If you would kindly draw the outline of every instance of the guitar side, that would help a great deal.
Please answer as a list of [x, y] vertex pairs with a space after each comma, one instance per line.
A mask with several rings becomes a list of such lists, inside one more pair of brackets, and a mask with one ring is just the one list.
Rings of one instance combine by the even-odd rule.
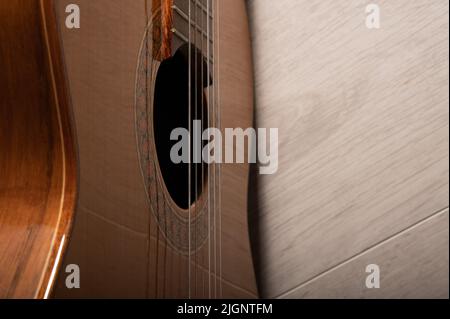
[[0, 50], [0, 150], [0, 228], [0, 298], [44, 298], [50, 295], [60, 260], [66, 248], [74, 215], [74, 209], [76, 194], [76, 174], [75, 141], [71, 125], [70, 101], [62, 60], [52, 1], [12, 1], [0, 2], [0, 35], [2, 39]]

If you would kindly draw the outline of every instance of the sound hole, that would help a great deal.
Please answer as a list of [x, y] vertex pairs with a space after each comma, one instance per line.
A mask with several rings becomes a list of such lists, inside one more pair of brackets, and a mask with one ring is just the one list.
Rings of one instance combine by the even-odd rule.
[[[177, 50], [175, 54], [162, 62], [157, 73], [154, 97], [154, 133], [156, 150], [161, 172], [167, 189], [174, 202], [182, 209], [187, 209], [198, 199], [204, 190], [207, 177], [207, 164], [193, 162], [193, 151], [191, 151], [190, 165], [186, 163], [174, 164], [169, 156], [173, 145], [178, 141], [171, 141], [170, 136], [172, 131], [177, 128], [191, 129], [190, 137], [192, 150], [194, 144], [193, 123], [189, 126], [189, 120], [201, 120], [201, 133], [208, 125], [207, 103], [205, 97], [205, 89], [210, 83], [205, 60], [201, 52], [192, 45], [185, 44]], [[191, 80], [189, 85], [189, 68], [191, 72]], [[202, 141], [202, 150], [206, 143]], [[189, 55], [192, 62], [189, 65]], [[192, 99], [189, 105], [189, 95]], [[189, 54], [189, 47], [192, 48]]]

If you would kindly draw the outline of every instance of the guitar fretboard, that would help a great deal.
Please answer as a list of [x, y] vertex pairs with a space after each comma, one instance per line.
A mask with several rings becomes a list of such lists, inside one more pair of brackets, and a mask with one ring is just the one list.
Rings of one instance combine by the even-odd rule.
[[173, 7], [173, 42], [172, 47], [174, 51], [186, 42], [190, 42], [196, 45], [205, 55], [209, 50], [212, 61], [213, 51], [215, 29], [213, 21], [214, 0], [174, 0]]

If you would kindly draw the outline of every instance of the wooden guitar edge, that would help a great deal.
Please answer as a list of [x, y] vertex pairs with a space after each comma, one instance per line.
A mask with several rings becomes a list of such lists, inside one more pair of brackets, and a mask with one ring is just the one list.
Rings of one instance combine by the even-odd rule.
[[51, 295], [55, 278], [67, 245], [74, 216], [77, 190], [77, 168], [75, 135], [72, 129], [70, 98], [64, 70], [64, 66], [54, 8], [53, 0], [25, 1], [13, 0], [1, 3], [2, 18], [0, 32], [5, 38], [4, 45], [0, 51], [2, 74], [0, 80], [3, 104], [0, 108], [0, 127], [2, 127], [0, 165], [2, 176], [0, 199], [0, 238], [4, 243], [0, 247], [0, 297], [13, 298], [46, 298]]
[[[52, 79], [52, 90], [55, 96], [56, 102], [54, 107], [57, 113], [59, 124], [59, 129], [61, 148], [61, 161], [64, 162], [62, 174], [64, 181], [61, 198], [60, 220], [55, 231], [55, 238], [40, 288], [39, 289], [37, 298], [46, 297], [45, 294], [50, 295], [53, 291], [55, 280], [69, 241], [76, 210], [77, 180], [78, 175], [77, 162], [76, 139], [75, 129], [72, 124], [73, 120], [70, 94], [68, 82], [63, 58], [61, 40], [55, 10], [54, 0], [40, 0], [41, 4], [42, 26], [45, 30], [41, 31], [46, 35], [46, 43], [48, 52], [49, 68], [49, 75]], [[64, 242], [61, 241], [64, 235]], [[49, 286], [50, 290], [45, 291]]]

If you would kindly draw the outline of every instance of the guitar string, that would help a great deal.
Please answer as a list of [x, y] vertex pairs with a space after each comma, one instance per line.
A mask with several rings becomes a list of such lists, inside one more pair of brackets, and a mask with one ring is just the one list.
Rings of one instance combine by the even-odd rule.
[[[202, 84], [201, 93], [202, 93], [201, 100], [201, 114], [202, 128], [205, 126], [203, 122], [205, 120], [204, 117], [204, 86], [203, 88], [204, 80], [204, 64], [202, 59], [201, 66], [201, 86]], [[204, 167], [203, 154], [202, 152], [201, 163], [201, 181], [203, 185], [202, 190], [202, 195], [200, 196], [204, 196], [205, 192], [207, 191], [206, 188], [204, 177]], [[203, 297], [205, 292], [204, 291], [204, 287], [205, 283], [204, 278], [204, 273], [202, 270], [202, 291], [201, 296]], [[201, 41], [201, 50], [203, 56], [204, 48], [204, 37], [202, 32]], [[204, 25], [203, 12], [201, 15], [201, 32], [205, 31], [204, 30]], [[204, 262], [203, 258], [203, 254], [201, 252], [201, 262], [202, 266]]]
[[[212, 185], [211, 204], [212, 208], [211, 217], [212, 221], [211, 224], [212, 228], [210, 233], [212, 245], [211, 243], [211, 256], [212, 262], [210, 272], [210, 277], [212, 277], [211, 286], [211, 294], [210, 298], [213, 298], [214, 294], [214, 273], [213, 271], [215, 262], [213, 253], [214, 251], [215, 240], [214, 235], [214, 226], [215, 220], [214, 222], [215, 202], [215, 181], [214, 177], [215, 171], [215, 162], [212, 166], [212, 171], [211, 175]], [[214, 83], [211, 89], [211, 98], [212, 120], [212, 126], [214, 127], [216, 126], [215, 119], [215, 100]], [[213, 41], [213, 26], [211, 23], [210, 31], [211, 41]], [[211, 76], [214, 80], [214, 65], [212, 65], [211, 70]], [[211, 55], [215, 54], [214, 53], [214, 43], [211, 43]], [[211, 0], [210, 10], [213, 10], [214, 2]]]
[[[182, 294], [183, 289], [182, 287], [183, 277], [182, 270], [181, 271], [178, 271], [178, 283], [181, 283], [177, 285], [177, 296], [182, 296], [183, 292]], [[177, 255], [178, 255], [178, 259], [181, 260], [183, 259], [183, 255], [180, 250]], [[172, 11], [175, 6], [176, 5], [175, 0], [172, 0]], [[172, 30], [174, 30], [174, 18], [172, 18]], [[178, 265], [182, 265], [182, 263], [180, 262], [179, 261]], [[179, 267], [182, 269], [182, 267], [183, 266]], [[176, 267], [177, 269], [179, 268], [177, 267]], [[172, 12], [173, 14], [173, 11]]]
[[[216, 162], [213, 165], [213, 202], [212, 200], [213, 208], [213, 220], [212, 224], [213, 230], [213, 244], [212, 248], [213, 260], [213, 267], [211, 270], [214, 281], [214, 293], [213, 298], [217, 297], [215, 293], [216, 287], [215, 277], [216, 259], [215, 255], [216, 239], [216, 189], [217, 188], [216, 181]], [[213, 127], [217, 127], [216, 120], [217, 122], [216, 113], [216, 108], [215, 75], [215, 66], [216, 65], [212, 64], [212, 77], [214, 81], [212, 88], [213, 121], [214, 124]], [[212, 45], [211, 43], [212, 56], [216, 55], [215, 54], [214, 28], [214, 25], [215, 24], [211, 23], [211, 37]], [[211, 0], [211, 11], [214, 12], [215, 1]]]
[[[211, 278], [211, 297], [213, 300], [214, 296], [215, 285], [214, 270], [215, 266], [214, 249], [216, 243], [215, 240], [215, 228], [216, 192], [216, 184], [215, 177], [216, 163], [212, 163], [211, 167], [212, 171], [211, 176], [212, 191], [211, 208], [212, 206], [211, 215]], [[211, 87], [211, 97], [212, 119], [212, 127], [216, 127], [216, 119], [215, 96], [215, 84], [214, 69], [215, 65], [211, 61], [210, 66], [211, 64], [210, 76], [214, 81]], [[211, 20], [210, 31], [210, 44], [211, 42], [210, 56], [214, 56], [214, 30], [212, 21]], [[214, 0], [211, 0], [210, 9], [211, 14], [214, 9]]]
[[[212, 241], [213, 243], [211, 252], [213, 260], [213, 265], [211, 269], [211, 275], [213, 279], [214, 295], [212, 291], [212, 298], [216, 297], [215, 291], [216, 289], [215, 271], [216, 265], [215, 251], [216, 243], [216, 196], [216, 162], [213, 165], [213, 173], [212, 177], [213, 181], [213, 194], [212, 204], [213, 210], [212, 215], [213, 219], [212, 224]], [[217, 127], [216, 120], [216, 103], [215, 80], [215, 66], [213, 63], [212, 66], [211, 75], [214, 80], [212, 88], [212, 98], [213, 120], [213, 127]], [[211, 36], [211, 54], [213, 57], [215, 52], [214, 29], [214, 25], [215, 24], [211, 23], [211, 28], [210, 32]], [[214, 12], [215, 2], [214, 0], [211, 0], [211, 11]]]
[[[217, 164], [218, 163], [214, 162], [214, 220], [213, 224], [214, 242], [214, 298], [217, 298], [217, 228], [217, 175], [216, 177], [217, 169]], [[212, 70], [214, 81], [213, 92], [214, 114], [214, 127], [217, 127], [217, 108], [216, 89], [217, 85], [216, 81], [216, 66], [214, 63]], [[211, 21], [211, 31], [213, 42], [212, 48], [213, 56], [215, 56], [216, 48], [215, 29], [214, 21]], [[216, 5], [216, 1], [212, 0], [212, 10], [215, 14]]]
[[[160, 262], [162, 262], [162, 282], [163, 290], [161, 293], [161, 297], [164, 298], [164, 285], [165, 277], [164, 279], [165, 274], [164, 263], [165, 256], [164, 255], [160, 258], [159, 253], [159, 239], [156, 248], [158, 258], [158, 262], [157, 266], [159, 270], [159, 260], [164, 259]], [[159, 197], [160, 196], [156, 195], [156, 210], [158, 214], [158, 216], [162, 216], [159, 214], [160, 210], [160, 206]], [[159, 288], [159, 275], [157, 279], [158, 285], [158, 289], [157, 293], [159, 294], [160, 293]], [[157, 44], [161, 45], [161, 38], [159, 38]], [[156, 10], [161, 10], [161, 6], [158, 7], [160, 8], [156, 8]], [[155, 50], [152, 45], [152, 51], [156, 51]], [[156, 41], [152, 41], [154, 46]], [[156, 21], [156, 23], [161, 23], [160, 21]], [[159, 50], [161, 50], [161, 47], [159, 47]], [[163, 232], [162, 228], [160, 232]], [[163, 199], [163, 203], [164, 205], [164, 201]], [[165, 241], [164, 239], [161, 240]], [[153, 13], [154, 14], [157, 12]], [[154, 35], [153, 33], [152, 36]], [[164, 215], [164, 210], [163, 213]]]
[[[198, 101], [198, 74], [197, 69], [198, 71], [197, 46], [197, 27], [194, 27], [194, 48], [195, 56], [194, 67], [195, 77], [194, 82], [195, 80], [194, 86], [195, 90], [194, 95], [195, 93], [194, 102], [194, 109], [195, 111], [194, 120], [197, 120], [198, 114], [197, 115]], [[194, 167], [195, 173], [194, 171], [195, 181], [195, 193], [194, 208], [195, 206], [194, 214], [195, 218], [197, 216], [198, 208], [198, 204], [197, 200], [198, 196], [198, 177], [197, 179], [198, 170], [197, 172], [198, 167], [197, 162], [194, 162]], [[194, 296], [197, 296], [197, 253], [195, 253], [194, 260]], [[198, 15], [197, 0], [194, 7], [194, 25], [196, 26], [197, 24]], [[194, 227], [194, 243], [195, 251], [197, 248], [197, 225], [195, 222]], [[197, 151], [198, 145], [195, 149], [195, 157], [198, 156]], [[195, 144], [197, 141], [195, 139]]]
[[[212, 190], [211, 195], [211, 205], [212, 209], [211, 216], [214, 216], [214, 196], [215, 192], [214, 173], [215, 167], [213, 164], [211, 167], [211, 186]], [[211, 112], [211, 123], [214, 128], [215, 124], [215, 120], [214, 99], [214, 87], [210, 87], [211, 95], [211, 100], [210, 104]], [[213, 257], [213, 248], [215, 243], [214, 240], [214, 217], [209, 225], [212, 225], [212, 229], [209, 234], [211, 237], [211, 243], [210, 250], [211, 260]], [[211, 68], [209, 72], [214, 81], [214, 73], [213, 75], [214, 66], [212, 65], [210, 60], [208, 60], [208, 64]], [[210, 279], [213, 275], [214, 259], [210, 268], [209, 278], [210, 276]], [[214, 48], [211, 43], [210, 53], [207, 55], [209, 59], [213, 53]], [[210, 295], [211, 299], [213, 295], [213, 282], [211, 282]], [[208, 37], [211, 37], [212, 28], [212, 24], [208, 32]], [[212, 0], [208, 11], [212, 9]], [[211, 153], [208, 154], [211, 155]]]
[[[196, 71], [197, 73], [200, 68], [199, 80], [196, 81], [200, 86], [196, 92], [199, 96], [200, 100], [200, 118], [201, 128], [203, 128], [203, 82], [204, 78], [203, 77], [203, 36], [201, 32], [203, 31], [203, 16], [200, 11], [200, 22], [198, 17], [199, 5], [199, 0], [195, 0], [196, 8], [196, 25], [200, 26], [198, 31], [200, 39], [199, 43], [200, 47], [196, 47], [199, 53], [201, 58], [199, 62], [197, 62]], [[199, 155], [197, 152], [197, 156], [200, 155], [200, 173], [196, 172], [201, 176], [200, 183], [201, 187], [200, 192], [201, 197], [204, 190], [203, 182], [203, 164], [201, 150]], [[197, 267], [196, 263], [196, 272], [200, 271], [201, 276], [203, 279], [203, 275], [201, 267]], [[196, 262], [198, 259], [198, 255], [201, 253], [198, 251], [196, 255]], [[197, 203], [200, 204], [200, 198], [197, 197]], [[201, 149], [202, 142], [197, 147]], [[197, 209], [197, 215], [200, 208], [199, 206]], [[197, 278], [196, 280], [196, 287], [197, 289]], [[202, 141], [201, 136], [199, 141]], [[197, 175], [195, 180], [198, 180]], [[196, 290], [196, 297], [198, 295]], [[198, 64], [200, 62], [200, 67]], [[203, 132], [203, 129], [200, 131]], [[198, 98], [196, 101], [198, 102]], [[196, 34], [197, 37], [197, 31]], [[196, 150], [199, 151], [199, 149]], [[196, 233], [197, 235], [197, 229]]]
[[[211, 165], [208, 165], [208, 224], [208, 298], [211, 298], [211, 208], [211, 190], [213, 187], [211, 183]], [[208, 95], [207, 100], [209, 105], [208, 109], [208, 113], [210, 114], [209, 118], [212, 123], [213, 119], [211, 115], [212, 115], [211, 102], [211, 89], [212, 88], [208, 87], [207, 94]], [[208, 17], [207, 30], [207, 57], [210, 58], [210, 25]], [[209, 77], [210, 74], [210, 61], [208, 60], [207, 69], [207, 73]], [[207, 0], [207, 9], [208, 15], [210, 8], [210, 0]]]
[[[220, 91], [220, 14], [221, 16], [220, 7], [220, 3], [217, 3], [216, 15], [217, 31], [216, 40], [217, 38], [217, 54], [216, 58], [217, 68], [217, 79], [216, 79], [218, 90], [217, 102], [218, 104], [218, 120], [219, 130], [222, 130], [221, 108]], [[219, 213], [219, 271], [219, 284], [220, 298], [223, 298], [222, 273], [222, 205], [222, 186], [221, 175], [222, 165], [223, 164], [219, 163], [219, 179], [218, 183], [219, 187], [219, 197], [218, 201]]]
[[[218, 230], [215, 231], [215, 247], [214, 245], [215, 253], [215, 296], [217, 299], [217, 281], [219, 281], [219, 293], [220, 299], [223, 295], [222, 284], [222, 213], [221, 198], [222, 194], [221, 173], [221, 160], [219, 163], [215, 163], [216, 167], [215, 174], [215, 183], [217, 190], [215, 204], [215, 230], [218, 226]], [[216, 125], [220, 132], [222, 128], [221, 117], [220, 90], [220, 13], [220, 1], [216, 0], [214, 3], [214, 10], [213, 14], [214, 20], [212, 24], [214, 25], [214, 73], [216, 96], [215, 101], [216, 107], [215, 111], [216, 115]], [[222, 144], [220, 147], [220, 156], [222, 156]], [[217, 258], [217, 249], [219, 249], [219, 255]], [[217, 266], [219, 269], [219, 275], [217, 272]], [[219, 239], [217, 244], [217, 235]], [[217, 214], [218, 216], [218, 222], [217, 219]]]
[[[159, 36], [161, 40], [160, 43], [161, 45], [159, 49], [159, 53], [161, 57], [161, 62], [163, 57], [163, 51], [164, 43], [167, 39], [164, 38], [164, 27], [163, 22], [165, 22], [165, 17], [163, 16], [167, 13], [165, 11], [166, 9], [162, 1], [169, 1], [167, 0], [160, 0], [160, 14], [161, 18], [159, 24], [160, 22]], [[168, 241], [165, 237], [164, 243], [164, 247], [163, 268], [163, 291], [162, 293], [165, 298], [166, 295], [166, 290], [167, 270], [168, 266], [167, 265], [167, 255]], [[167, 221], [168, 219], [166, 215], [167, 210], [166, 207], [166, 201], [163, 196], [164, 228], [164, 233], [167, 234]]]
[[[209, 62], [208, 58], [209, 60], [208, 51], [206, 54], [207, 57], [206, 62], [208, 63], [206, 66], [207, 84], [206, 88], [206, 92], [209, 92], [209, 66], [208, 68]], [[209, 170], [209, 166], [207, 163], [208, 177], [207, 175], [208, 181], [208, 189], [206, 190], [208, 193], [208, 215], [209, 213], [209, 204], [210, 206], [209, 198], [209, 194], [211, 187]], [[211, 120], [210, 111], [209, 98], [208, 98], [206, 106], [207, 107], [208, 117], [208, 122]], [[208, 37], [208, 33], [206, 33], [206, 45], [208, 49], [209, 38]], [[208, 275], [208, 297], [209, 295], [209, 282], [210, 284], [209, 277], [209, 272]], [[209, 250], [208, 251], [208, 265], [209, 263]], [[203, 31], [204, 27], [204, 24], [202, 27], [202, 32], [205, 32]], [[206, 19], [206, 24], [208, 24], [208, 19], [207, 21]], [[209, 216], [208, 218], [208, 224], [209, 222]], [[209, 237], [209, 231], [208, 233], [208, 239]], [[209, 123], [206, 125], [209, 126]], [[206, 17], [208, 18], [208, 14]], [[204, 71], [202, 71], [203, 75]], [[209, 0], [207, 0], [208, 3]], [[203, 47], [202, 50], [203, 52]], [[203, 164], [203, 159], [202, 162]], [[208, 248], [209, 249], [209, 245]]]
[[[218, 264], [217, 251], [219, 243], [217, 239], [219, 234], [218, 225], [218, 216], [220, 208], [218, 199], [220, 192], [220, 184], [218, 178], [218, 172], [220, 168], [220, 160], [216, 165], [217, 168], [216, 173], [216, 185], [217, 189], [216, 196], [216, 243], [215, 247], [216, 249], [216, 274], [215, 272], [216, 280], [220, 281], [220, 277], [218, 275], [218, 269], [219, 265]], [[218, 105], [219, 97], [219, 92], [218, 69], [218, 64], [215, 64], [215, 76], [216, 82], [215, 80], [216, 88], [216, 123], [218, 129], [220, 129], [220, 123], [218, 115], [219, 113], [219, 103]], [[215, 26], [214, 43], [215, 51], [214, 55], [217, 56], [218, 47], [219, 43], [217, 35], [217, 29], [216, 20], [214, 20], [213, 23]], [[217, 18], [219, 2], [215, 0], [215, 5], [214, 14]], [[216, 298], [218, 298], [218, 294], [216, 292]], [[216, 291], [217, 289], [217, 281], [216, 283]]]
[[[146, 75], [145, 84], [145, 104], [146, 110], [148, 107], [148, 25], [149, 21], [148, 14], [148, 0], [144, 0], [144, 5], [145, 25], [146, 27], [144, 37], [145, 35], [145, 43], [146, 47], [145, 56], [145, 77]], [[146, 261], [146, 297], [149, 298], [149, 287], [148, 283], [149, 281], [150, 265], [150, 238], [151, 220], [151, 216], [149, 216], [148, 225], [148, 241]], [[147, 156], [149, 156], [149, 149], [147, 152]], [[149, 147], [149, 143], [147, 140], [147, 144]], [[147, 130], [148, 133], [148, 127]]]
[[[170, 24], [170, 29], [173, 22], [173, 13], [172, 9], [173, 5], [173, 0], [166, 0], [163, 7], [164, 7], [164, 14], [165, 14], [167, 18], [165, 19], [166, 23]], [[174, 271], [174, 259], [176, 255], [172, 249], [169, 249], [170, 256], [169, 261], [169, 276], [173, 277]], [[171, 44], [172, 39], [169, 31], [166, 35], [166, 28], [169, 26], [165, 25], [164, 28], [163, 32], [164, 36], [168, 35], [168, 46], [170, 54], [171, 56], [172, 54], [172, 42]], [[175, 294], [175, 290], [172, 287], [172, 285], [169, 285], [170, 289], [168, 293], [172, 295]], [[170, 231], [171, 234], [173, 234], [173, 222], [169, 221]], [[170, 220], [167, 217], [166, 220]], [[167, 235], [167, 231], [166, 229], [166, 233]]]
[[189, 0], [188, 7], [188, 15], [189, 19], [188, 24], [189, 37], [188, 52], [188, 129], [189, 133], [188, 150], [188, 251], [188, 298], [191, 299], [191, 207], [190, 203], [191, 195], [191, 132], [191, 84], [191, 46], [192, 41], [191, 36], [191, 1]]
[[[211, 126], [211, 110], [209, 97], [210, 87], [209, 61], [207, 58], [206, 70], [205, 70], [207, 78], [207, 85], [205, 94], [205, 98], [207, 103], [206, 113], [207, 111], [207, 127]], [[208, 198], [207, 202], [208, 206], [208, 213], [209, 215], [210, 195], [211, 188], [210, 175], [210, 164], [206, 163], [207, 177], [207, 194]], [[205, 52], [206, 50], [206, 55], [209, 59], [209, 27], [208, 29], [209, 21], [209, 16], [207, 12], [206, 17], [206, 26], [203, 28], [206, 32], [206, 40], [205, 38], [206, 45]], [[206, 291], [204, 291], [204, 297], [209, 296], [209, 282], [210, 284], [209, 276], [209, 272], [205, 271], [205, 275], [207, 280], [208, 286]], [[208, 251], [205, 257], [205, 263], [204, 261], [205, 269], [207, 264], [209, 265], [209, 245], [208, 247]], [[208, 7], [209, 0], [206, 0], [206, 6]], [[209, 231], [208, 233], [208, 241], [209, 239]], [[209, 217], [208, 222], [209, 224]]]
[[[213, 219], [212, 217], [214, 209], [214, 196], [215, 188], [213, 175], [214, 173], [214, 165], [211, 165], [210, 170], [210, 177], [211, 191], [210, 200], [209, 223], [208, 221], [209, 229], [208, 234], [210, 239], [209, 252], [209, 269], [208, 273], [209, 281], [209, 291], [208, 295], [210, 299], [212, 298], [213, 284], [212, 279], [213, 259], [213, 251], [214, 239], [212, 235], [213, 233]], [[210, 87], [210, 98], [209, 100], [211, 112], [211, 124], [214, 128], [215, 123], [214, 118], [214, 92], [212, 87]], [[212, 31], [209, 25], [208, 38], [209, 36], [208, 42], [210, 45], [208, 56], [209, 58], [212, 54], [212, 50], [213, 50], [211, 42], [212, 38]], [[208, 64], [210, 68], [209, 73], [212, 78], [212, 66], [209, 60]], [[208, 0], [209, 4], [208, 12], [210, 11], [212, 6], [212, 1]]]
[[[215, 199], [214, 203], [215, 207], [214, 214], [214, 259], [214, 277], [215, 281], [214, 292], [215, 297], [217, 300], [217, 282], [219, 279], [217, 273], [217, 244], [218, 246], [217, 239], [218, 234], [217, 227], [217, 216], [219, 208], [218, 203], [218, 195], [219, 191], [218, 178], [218, 171], [220, 163], [214, 163], [215, 167], [214, 174], [214, 183], [216, 186]], [[215, 113], [216, 125], [215, 127], [219, 128], [220, 124], [218, 120], [218, 110], [219, 106], [217, 102], [218, 102], [217, 70], [217, 66], [218, 65], [214, 64], [214, 80], [215, 78], [214, 87], [215, 97], [214, 101], [215, 107]], [[213, 55], [216, 56], [217, 48], [217, 31], [216, 20], [214, 20], [212, 24], [213, 24], [213, 35], [214, 43], [213, 47], [214, 52]], [[217, 10], [218, 2], [213, 0], [214, 6], [213, 10], [214, 14], [217, 14]]]

